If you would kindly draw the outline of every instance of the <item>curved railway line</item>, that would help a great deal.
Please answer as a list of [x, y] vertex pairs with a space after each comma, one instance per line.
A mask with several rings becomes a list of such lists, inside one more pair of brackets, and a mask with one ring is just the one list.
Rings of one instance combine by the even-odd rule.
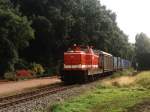
[[0, 98], [0, 109], [2, 109], [12, 106], [14, 106], [21, 103], [25, 103], [27, 101], [34, 100], [38, 98], [44, 97], [48, 95], [56, 93], [62, 91], [73, 88], [74, 86], [75, 88], [75, 85], [67, 86], [66, 86], [62, 84], [58, 84], [60, 85], [56, 85], [52, 87], [50, 86], [51, 87], [47, 87], [49, 86], [41, 88], [37, 90], [32, 91], [24, 93], [23, 93], [16, 95], [5, 97]]

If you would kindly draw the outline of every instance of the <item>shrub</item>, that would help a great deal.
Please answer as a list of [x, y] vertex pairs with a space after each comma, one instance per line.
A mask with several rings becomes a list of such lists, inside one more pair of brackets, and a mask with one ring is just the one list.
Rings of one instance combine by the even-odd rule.
[[21, 70], [16, 71], [16, 75], [17, 79], [25, 79], [32, 78], [33, 77], [30, 72], [30, 71], [23, 69]]
[[4, 74], [4, 78], [8, 80], [13, 80], [11, 81], [17, 80], [16, 73], [14, 72], [8, 72]]
[[34, 72], [37, 77], [43, 76], [45, 71], [42, 65], [34, 63], [32, 63], [30, 69], [31, 67], [31, 69], [33, 72], [33, 74]]
[[142, 72], [138, 75], [136, 77], [136, 82], [137, 84], [143, 86], [141, 87], [150, 88], [150, 71], [145, 71], [147, 72]]
[[130, 69], [127, 69], [113, 73], [114, 74], [110, 77], [113, 78], [121, 76], [129, 76], [133, 74], [134, 70], [133, 68], [128, 68]]

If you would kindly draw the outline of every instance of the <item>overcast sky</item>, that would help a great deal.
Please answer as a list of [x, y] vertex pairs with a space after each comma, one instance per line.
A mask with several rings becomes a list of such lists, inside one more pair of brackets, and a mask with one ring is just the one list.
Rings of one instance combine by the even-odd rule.
[[129, 41], [133, 43], [135, 42], [135, 35], [138, 33], [143, 32], [150, 36], [150, 0], [100, 0], [101, 2], [101, 4], [106, 5], [107, 9], [110, 9], [117, 14], [117, 21], [118, 25], [129, 37]]

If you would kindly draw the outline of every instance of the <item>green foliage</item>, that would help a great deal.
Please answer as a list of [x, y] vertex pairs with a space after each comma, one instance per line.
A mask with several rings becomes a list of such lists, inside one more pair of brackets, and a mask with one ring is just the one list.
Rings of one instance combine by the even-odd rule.
[[8, 80], [14, 81], [17, 80], [16, 73], [14, 72], [8, 72], [4, 74], [4, 78]]
[[8, 0], [0, 0], [0, 9], [6, 9], [4, 10], [11, 9], [12, 9], [12, 5], [10, 1]]
[[[5, 6], [5, 9], [0, 7], [0, 38], [1, 36], [0, 43], [0, 74], [2, 74], [6, 72], [7, 71], [14, 71], [14, 66], [17, 62], [19, 58], [19, 56], [18, 52], [29, 45], [29, 40], [34, 38], [34, 33], [31, 27], [30, 26], [31, 23], [28, 21], [26, 17], [22, 17], [22, 16], [16, 13], [18, 12]], [[0, 6], [2, 5], [3, 6], [1, 3]], [[7, 3], [6, 1], [5, 4]]]
[[13, 44], [15, 48], [20, 50], [21, 49], [28, 46], [29, 45], [28, 41], [31, 39], [33, 39], [34, 35], [32, 28], [30, 27], [30, 23], [27, 19], [26, 17], [21, 17], [18, 15], [17, 15], [11, 11], [5, 11], [0, 9], [0, 20], [1, 22], [0, 27], [0, 31], [1, 37], [6, 38]]
[[57, 59], [62, 59], [63, 53], [69, 46], [75, 43], [85, 45], [91, 45], [95, 46], [95, 48], [103, 50], [112, 53], [116, 56], [121, 56], [125, 58], [131, 58], [132, 49], [129, 43], [128, 44], [128, 39], [126, 35], [119, 29], [116, 23], [116, 14], [109, 10], [107, 10], [105, 6], [102, 6], [98, 0], [68, 0], [55, 1], [47, 0], [24, 0], [20, 1], [16, 0], [11, 1], [17, 6], [20, 5], [20, 11], [33, 21], [32, 27], [35, 31], [36, 39], [31, 42], [31, 47], [27, 48], [25, 53], [22, 54], [27, 60], [32, 62], [35, 61], [42, 64], [47, 65], [52, 65], [52, 63], [57, 63]]
[[148, 36], [143, 33], [139, 33], [141, 34], [137, 34], [136, 37], [135, 49], [136, 55], [136, 60], [138, 63], [138, 69], [150, 69], [150, 57], [149, 59], [150, 55], [150, 38], [146, 37]]
[[4, 38], [1, 37], [0, 44], [0, 56], [1, 60], [0, 61], [0, 73], [3, 73], [7, 71], [13, 71], [14, 69], [14, 65], [17, 61], [18, 57], [18, 52], [17, 54], [16, 48], [15, 50], [13, 45], [8, 39]]
[[143, 33], [139, 33], [141, 34], [137, 34], [136, 37], [136, 50], [138, 51], [135, 51], [139, 54], [146, 53], [144, 52], [150, 53], [150, 41], [149, 37], [145, 34]]
[[[0, 39], [0, 43], [6, 44], [6, 46], [0, 44], [0, 58], [5, 61], [0, 62], [1, 73], [4, 73], [6, 71], [13, 71], [16, 63], [21, 63], [17, 60], [22, 59], [28, 62], [34, 62], [39, 63], [49, 68], [56, 68], [57, 71], [60, 65], [59, 61], [63, 59], [63, 54], [67, 49], [71, 45], [75, 43], [83, 45], [93, 45], [97, 49], [103, 50], [111, 53], [116, 56], [120, 56], [124, 58], [131, 59], [134, 52], [133, 48], [128, 42], [128, 38], [121, 29], [117, 26], [116, 19], [116, 14], [100, 4], [99, 0], [59, 0], [61, 1], [53, 0], [0, 0], [0, 37], [3, 39]], [[8, 49], [8, 52], [2, 49]], [[9, 55], [5, 58], [4, 60], [5, 55]]]
[[110, 76], [110, 78], [113, 78], [123, 76], [129, 76], [133, 74], [134, 70], [133, 68], [128, 68], [130, 69], [126, 69], [122, 71], [118, 71], [112, 74], [114, 75]]
[[144, 71], [146, 72], [141, 72], [141, 73], [137, 75], [136, 79], [136, 83], [141, 86], [145, 88], [149, 88], [150, 90], [150, 71]]
[[30, 67], [34, 74], [38, 77], [43, 76], [45, 71], [42, 65], [34, 63], [31, 63], [31, 67]]

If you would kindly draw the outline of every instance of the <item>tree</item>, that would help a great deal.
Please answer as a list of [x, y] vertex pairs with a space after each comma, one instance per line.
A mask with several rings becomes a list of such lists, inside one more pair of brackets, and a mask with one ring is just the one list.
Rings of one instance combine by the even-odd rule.
[[[34, 38], [34, 32], [30, 26], [31, 23], [28, 21], [26, 17], [21, 16], [18, 12], [13, 9], [11, 9], [10, 4], [6, 4], [10, 2], [5, 2], [5, 7], [4, 5], [4, 1], [3, 4], [0, 4], [0, 40], [0, 60], [1, 58], [0, 65], [0, 74], [2, 74], [7, 71], [10, 71], [14, 70], [14, 66], [17, 61], [19, 58], [19, 54], [18, 52], [29, 45], [29, 40]], [[0, 2], [2, 2], [1, 0]]]
[[136, 54], [136, 58], [139, 65], [139, 69], [150, 69], [150, 57], [149, 59], [150, 55], [150, 38], [145, 34], [143, 33], [139, 33], [141, 34], [137, 34], [136, 37], [135, 50]]
[[32, 25], [31, 25], [35, 32], [35, 40], [30, 40], [30, 46], [25, 49], [21, 51], [21, 56], [28, 61], [31, 62], [35, 61], [46, 66], [56, 66], [53, 64], [57, 64], [57, 61], [62, 60], [63, 56], [63, 52], [67, 50], [68, 47], [75, 43], [85, 45], [93, 45], [97, 49], [105, 51], [124, 58], [130, 59], [132, 49], [128, 41], [127, 35], [117, 26], [116, 19], [116, 14], [110, 10], [106, 9], [106, 7], [101, 5], [99, 0], [11, 0], [15, 9], [19, 7], [19, 10], [23, 15], [27, 16], [28, 19], [32, 21]]
[[43, 16], [39, 16], [34, 19], [33, 18], [32, 28], [34, 28], [35, 32], [35, 34], [36, 38], [34, 40], [30, 41], [30, 46], [23, 50], [21, 54], [22, 54], [22, 57], [25, 57], [28, 61], [32, 62], [43, 63], [41, 64], [46, 64], [50, 62], [52, 58], [53, 57], [51, 53], [53, 49], [53, 47], [50, 47], [54, 44], [53, 41], [54, 40], [51, 35], [52, 35], [51, 29], [52, 25], [50, 21], [46, 18]]

